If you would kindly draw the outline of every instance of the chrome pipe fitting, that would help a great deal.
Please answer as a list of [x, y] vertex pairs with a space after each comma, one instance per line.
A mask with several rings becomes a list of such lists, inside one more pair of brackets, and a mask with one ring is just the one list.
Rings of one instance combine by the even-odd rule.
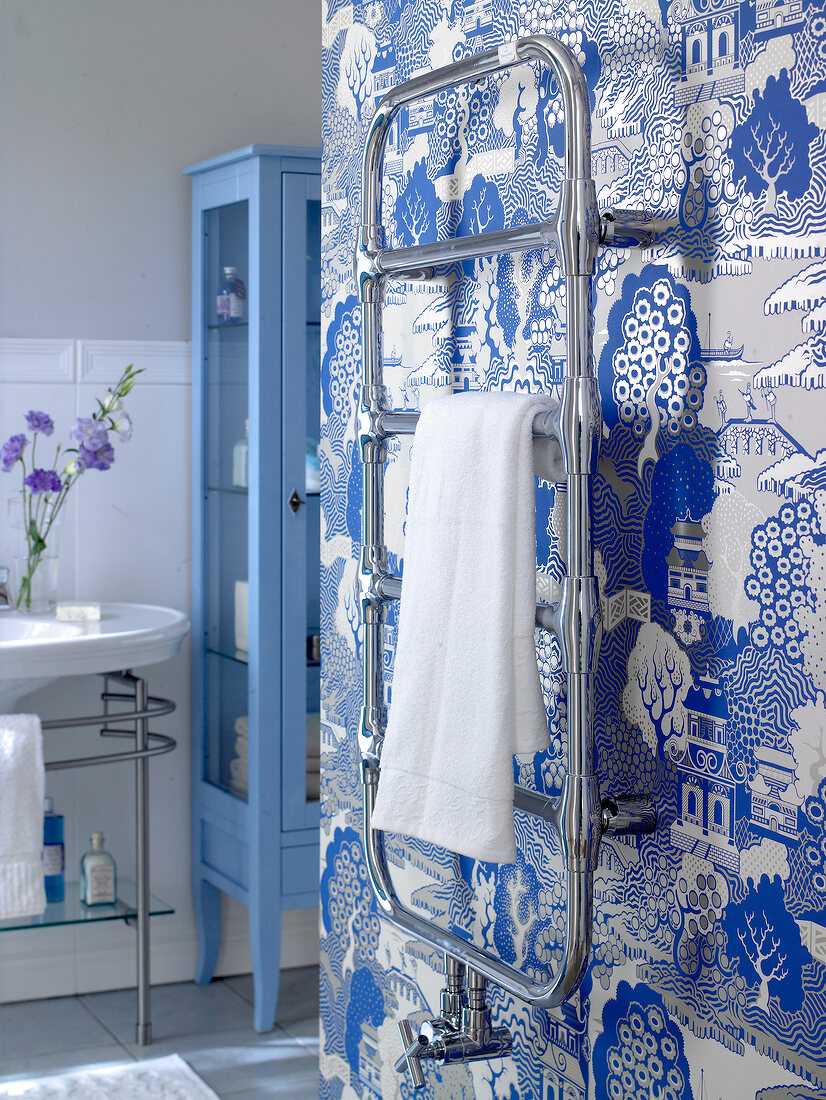
[[506, 1028], [502, 1027], [490, 1030], [484, 1042], [477, 1042], [468, 1035], [461, 1032], [447, 1037], [442, 1046], [441, 1057], [436, 1060], [444, 1064], [450, 1064], [483, 1060], [505, 1057], [511, 1053], [513, 1042], [512, 1033]]
[[601, 826], [603, 835], [627, 835], [652, 834], [657, 828], [657, 816], [656, 809], [647, 797], [634, 796], [626, 798], [615, 798], [606, 797], [602, 799], [602, 822]]
[[421, 1035], [414, 1035], [409, 1020], [401, 1020], [398, 1025], [404, 1048], [404, 1052], [394, 1065], [396, 1072], [403, 1072], [407, 1069], [414, 1089], [421, 1089], [425, 1087], [425, 1083], [420, 1060], [427, 1046], [427, 1040]]
[[563, 792], [561, 800], [560, 833], [566, 866], [573, 873], [592, 873], [597, 869], [599, 847], [602, 831], [602, 808], [597, 777], [593, 774], [579, 775], [568, 774], [563, 781]]
[[[421, 1063], [423, 1059], [443, 1064], [473, 1061], [505, 1056], [512, 1051], [512, 1037], [508, 1028], [493, 1028], [485, 996], [487, 984], [485, 976], [469, 967], [467, 969], [467, 989], [463, 988], [465, 965], [446, 953], [445, 958], [446, 987], [442, 992], [442, 1012], [439, 1017], [421, 1022], [415, 1037], [409, 1020], [400, 1021], [399, 1025], [404, 1051], [393, 1067], [398, 1072], [408, 1071], [415, 1090], [425, 1087]], [[459, 1009], [445, 1011], [446, 1003]]]
[[465, 964], [445, 953], [444, 959], [446, 984], [440, 995], [440, 1013], [441, 1017], [450, 1021], [457, 1030], [461, 1025], [462, 1012], [467, 1003], [467, 994], [465, 988]]
[[600, 218], [597, 206], [595, 186], [592, 178], [567, 178], [561, 182], [559, 203], [554, 224], [559, 253], [561, 272], [566, 276], [592, 276], [600, 242]]
[[487, 979], [477, 971], [469, 968], [467, 975], [467, 1004], [463, 1009], [461, 1018], [462, 1024], [462, 1030], [469, 1040], [478, 1046], [483, 1047], [487, 1045], [492, 1035], [491, 1014], [486, 1002]]
[[604, 245], [614, 247], [632, 247], [647, 248], [652, 246], [659, 232], [665, 227], [665, 223], [655, 217], [651, 211], [616, 208], [611, 208], [602, 212], [600, 220], [600, 240]]

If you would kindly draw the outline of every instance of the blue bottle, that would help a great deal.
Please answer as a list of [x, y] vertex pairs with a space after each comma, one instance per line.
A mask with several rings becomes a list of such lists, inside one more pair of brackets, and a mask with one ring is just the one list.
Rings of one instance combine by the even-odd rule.
[[64, 880], [65, 855], [64, 846], [64, 816], [54, 813], [52, 797], [45, 797], [44, 802], [44, 832], [42, 858], [44, 868], [46, 901], [51, 902], [59, 902], [64, 900], [65, 885]]

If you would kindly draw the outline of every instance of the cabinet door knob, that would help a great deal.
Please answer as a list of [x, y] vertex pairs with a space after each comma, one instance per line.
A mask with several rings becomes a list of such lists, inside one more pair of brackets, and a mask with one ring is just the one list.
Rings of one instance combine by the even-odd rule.
[[298, 491], [294, 489], [290, 497], [288, 502], [293, 512], [296, 513], [301, 505], [306, 502], [298, 495]]

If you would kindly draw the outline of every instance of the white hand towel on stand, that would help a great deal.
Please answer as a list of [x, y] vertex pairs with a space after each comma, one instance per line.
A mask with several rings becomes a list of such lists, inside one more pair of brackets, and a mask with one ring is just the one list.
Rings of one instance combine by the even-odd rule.
[[549, 411], [551, 401], [543, 395], [471, 392], [436, 398], [423, 409], [415, 435], [405, 538], [403, 586], [391, 705], [373, 821], [374, 827], [414, 836], [481, 860], [512, 863], [516, 857], [513, 817], [513, 753], [534, 753], [550, 746], [536, 658], [534, 631], [536, 596], [535, 492], [532, 422], [536, 413]]
[[0, 715], [0, 919], [23, 917], [42, 914], [46, 907], [43, 866], [41, 857], [43, 841], [43, 810], [45, 779], [40, 719], [36, 714]]

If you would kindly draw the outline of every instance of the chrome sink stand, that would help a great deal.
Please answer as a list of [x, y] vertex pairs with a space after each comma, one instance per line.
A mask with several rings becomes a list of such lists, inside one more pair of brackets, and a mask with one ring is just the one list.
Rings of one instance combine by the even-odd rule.
[[[359, 733], [364, 791], [363, 840], [371, 885], [382, 915], [399, 929], [444, 952], [453, 963], [467, 967], [467, 1004], [435, 1021], [415, 1036], [402, 1027], [405, 1052], [399, 1068], [408, 1067], [417, 1088], [422, 1086], [421, 1059], [445, 1062], [500, 1056], [511, 1048], [506, 1031], [491, 1028], [482, 982], [489, 979], [528, 1003], [547, 1008], [559, 1005], [576, 991], [584, 975], [591, 943], [593, 882], [602, 834], [654, 831], [654, 809], [643, 799], [602, 801], [594, 768], [593, 683], [602, 630], [591, 540], [592, 477], [596, 471], [602, 424], [599, 394], [593, 367], [591, 278], [601, 242], [616, 247], [649, 246], [658, 227], [647, 214], [613, 209], [600, 215], [591, 173], [589, 96], [584, 74], [570, 50], [558, 40], [539, 35], [508, 43], [414, 78], [389, 91], [379, 103], [367, 131], [362, 164], [361, 217], [353, 266], [362, 310], [361, 339], [363, 375], [358, 440], [363, 464], [363, 495], [360, 606], [363, 629], [363, 704]], [[383, 533], [383, 468], [386, 437], [414, 433], [419, 414], [392, 410], [382, 379], [381, 306], [384, 281], [391, 277], [428, 279], [436, 269], [456, 262], [546, 246], [556, 248], [566, 285], [567, 365], [562, 397], [553, 414], [534, 426], [534, 433], [549, 434], [558, 442], [558, 478], [567, 488], [567, 573], [558, 605], [537, 609], [537, 624], [557, 635], [567, 676], [568, 716], [567, 772], [561, 797], [552, 798], [516, 787], [514, 806], [552, 822], [559, 833], [567, 880], [566, 932], [562, 958], [556, 974], [547, 982], [535, 982], [499, 959], [407, 910], [396, 897], [385, 858], [383, 835], [370, 824], [380, 773], [386, 719], [382, 678], [382, 627], [385, 602], [401, 597], [401, 579], [389, 573]], [[453, 86], [476, 82], [505, 69], [534, 60], [550, 68], [564, 104], [564, 165], [557, 210], [546, 222], [392, 250], [385, 247], [381, 218], [381, 166], [388, 130], [399, 108]], [[458, 973], [448, 971], [447, 995], [457, 997]]]
[[[175, 749], [176, 741], [170, 736], [149, 730], [149, 720], [175, 712], [175, 703], [166, 699], [149, 695], [147, 680], [127, 670], [101, 674], [106, 685], [101, 697], [104, 704], [104, 714], [43, 721], [43, 731], [86, 726], [99, 726], [102, 737], [134, 739], [134, 748], [126, 751], [91, 755], [47, 762], [44, 770], [52, 771], [130, 761], [135, 761], [136, 777], [136, 902], [134, 919], [137, 941], [137, 1011], [136, 1042], [140, 1047], [151, 1044], [149, 908], [150, 904], [149, 877], [148, 761], [150, 757], [167, 753]], [[120, 691], [111, 691], [110, 682], [121, 687]]]

